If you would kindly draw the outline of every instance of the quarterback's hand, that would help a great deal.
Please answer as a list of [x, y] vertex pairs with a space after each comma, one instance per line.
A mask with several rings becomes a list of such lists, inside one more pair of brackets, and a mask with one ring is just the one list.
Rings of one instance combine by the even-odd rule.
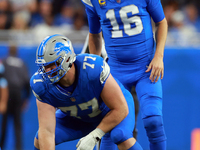
[[164, 75], [164, 70], [163, 57], [155, 56], [154, 57], [149, 65], [146, 71], [144, 72], [149, 72], [151, 69], [151, 73], [149, 78], [153, 83], [154, 81], [157, 82], [159, 78], [159, 76], [162, 80]]
[[93, 150], [96, 144], [102, 137], [105, 133], [101, 130], [101, 129], [97, 128], [94, 130], [86, 136], [84, 137], [79, 140], [76, 146], [77, 150]]

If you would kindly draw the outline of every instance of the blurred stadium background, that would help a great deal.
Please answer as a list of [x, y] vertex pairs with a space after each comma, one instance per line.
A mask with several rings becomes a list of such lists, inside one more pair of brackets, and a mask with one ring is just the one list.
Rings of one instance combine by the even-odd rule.
[[[167, 150], [200, 150], [200, 121], [199, 117], [200, 113], [200, 32], [200, 1], [174, 0], [161, 0], [169, 26], [169, 31], [166, 45], [164, 58], [165, 72], [163, 83], [163, 107], [164, 123], [168, 140], [167, 143], [168, 147]], [[29, 70], [30, 76], [37, 70], [37, 66], [35, 64], [35, 53], [38, 45], [45, 36], [57, 33], [65, 35], [72, 41], [76, 54], [81, 52], [85, 39], [88, 33], [88, 29], [87, 20], [81, 0], [0, 0], [0, 58], [4, 58], [8, 55], [9, 43], [15, 43], [19, 50], [19, 57], [25, 61]], [[27, 111], [23, 113], [23, 150], [29, 150], [33, 149], [33, 140], [38, 127], [37, 114], [37, 110], [34, 96], [31, 94], [29, 101], [30, 101]], [[144, 149], [144, 150], [148, 150], [149, 145], [139, 113], [138, 128], [138, 140]], [[11, 119], [8, 124], [9, 129], [7, 133], [6, 146], [6, 150], [14, 150], [14, 131], [12, 121]], [[56, 147], [57, 150], [67, 149], [71, 150], [75, 150], [76, 141], [62, 144]], [[2, 118], [0, 114], [0, 125]]]

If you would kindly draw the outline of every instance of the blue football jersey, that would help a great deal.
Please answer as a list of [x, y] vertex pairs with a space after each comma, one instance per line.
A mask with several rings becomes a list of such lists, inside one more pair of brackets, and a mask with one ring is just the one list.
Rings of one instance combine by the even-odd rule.
[[52, 84], [48, 84], [43, 81], [42, 75], [37, 72], [31, 77], [30, 83], [32, 90], [37, 99], [42, 102], [47, 103], [61, 110], [66, 113], [66, 115], [78, 118], [84, 121], [89, 122], [93, 122], [101, 120], [110, 109], [105, 105], [100, 96], [102, 90], [107, 79], [110, 74], [110, 69], [107, 63], [100, 56], [94, 55], [85, 54], [81, 54], [76, 57], [76, 61], [74, 62], [76, 70], [76, 86], [74, 90], [71, 94], [66, 91], [59, 86], [58, 83]]
[[104, 37], [105, 43], [105, 47], [108, 54], [109, 58], [113, 59], [117, 59], [121, 62], [125, 62], [130, 61], [132, 62], [137, 60], [142, 59], [146, 56], [152, 55], [155, 44], [154, 43], [153, 32], [152, 28], [151, 17], [156, 23], [161, 21], [165, 18], [162, 6], [160, 0], [81, 0], [85, 5], [87, 15], [89, 24], [89, 29], [90, 33], [96, 34], [102, 31]]

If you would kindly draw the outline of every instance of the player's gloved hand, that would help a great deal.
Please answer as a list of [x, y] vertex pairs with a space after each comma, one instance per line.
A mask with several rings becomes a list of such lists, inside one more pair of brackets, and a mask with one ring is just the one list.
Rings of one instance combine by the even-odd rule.
[[91, 132], [86, 136], [80, 139], [77, 144], [76, 146], [77, 150], [93, 150], [96, 144], [104, 135], [105, 134], [101, 129], [97, 128]]

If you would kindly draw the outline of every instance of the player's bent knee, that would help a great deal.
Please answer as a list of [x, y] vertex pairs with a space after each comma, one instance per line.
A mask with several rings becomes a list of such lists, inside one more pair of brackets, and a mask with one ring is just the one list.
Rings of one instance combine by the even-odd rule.
[[34, 143], [34, 147], [38, 149], [39, 149], [39, 142], [37, 138], [35, 136]]
[[157, 142], [166, 140], [166, 135], [165, 135], [163, 123], [162, 116], [149, 116], [148, 118], [144, 118], [143, 120], [144, 124], [147, 134], [148, 138], [149, 136], [149, 141], [153, 143], [156, 143]]
[[110, 134], [111, 140], [116, 144], [122, 143], [123, 142], [132, 137], [132, 134], [131, 136], [132, 132], [129, 134], [130, 133], [124, 130], [122, 130], [118, 128], [117, 129], [113, 129]]
[[113, 131], [112, 129], [110, 136], [112, 141], [117, 144], [121, 143], [125, 140], [123, 140], [124, 138], [124, 134], [122, 130], [120, 129], [114, 129]]

